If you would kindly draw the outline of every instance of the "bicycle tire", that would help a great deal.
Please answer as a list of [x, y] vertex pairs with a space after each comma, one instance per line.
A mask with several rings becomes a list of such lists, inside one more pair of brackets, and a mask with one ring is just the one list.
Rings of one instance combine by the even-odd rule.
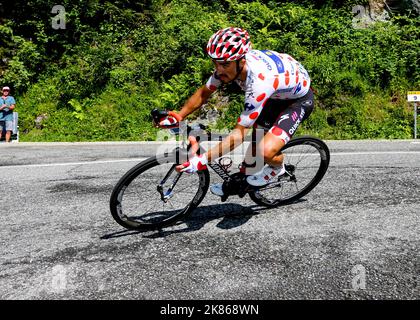
[[273, 201], [268, 201], [263, 199], [265, 198], [258, 195], [259, 191], [258, 190], [252, 191], [248, 193], [250, 197], [253, 201], [259, 205], [272, 208], [278, 206], [292, 203], [296, 201], [306, 195], [317, 186], [324, 176], [327, 171], [329, 165], [330, 159], [330, 154], [328, 146], [320, 139], [308, 136], [301, 136], [303, 137], [294, 138], [280, 150], [283, 151], [296, 146], [308, 144], [314, 146], [320, 153], [321, 160], [317, 172], [311, 181], [303, 188], [297, 193], [290, 197], [280, 199]]

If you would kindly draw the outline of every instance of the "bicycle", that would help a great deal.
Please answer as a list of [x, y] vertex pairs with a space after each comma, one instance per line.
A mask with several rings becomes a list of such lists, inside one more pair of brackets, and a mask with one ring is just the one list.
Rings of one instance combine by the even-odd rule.
[[[171, 225], [187, 216], [202, 202], [208, 190], [210, 183], [210, 176], [208, 168], [200, 171], [195, 174], [179, 173], [175, 170], [175, 166], [186, 161], [192, 144], [186, 146], [186, 137], [191, 136], [197, 137], [199, 143], [199, 137], [211, 135], [203, 124], [193, 126], [185, 125], [186, 128], [176, 130], [172, 129], [172, 133], [182, 138], [182, 144], [171, 151], [153, 156], [143, 161], [132, 168], [118, 181], [113, 190], [110, 199], [110, 210], [115, 222], [128, 229], [143, 230], [158, 229]], [[246, 181], [246, 175], [240, 171], [231, 173], [230, 168], [233, 161], [228, 157], [223, 157], [216, 161], [211, 162], [207, 166], [223, 179], [223, 188], [225, 195], [221, 200], [226, 201], [228, 197], [236, 195], [242, 198], [248, 194], [256, 204], [270, 208], [292, 203], [306, 195], [321, 181], [329, 166], [330, 154], [328, 147], [322, 140], [309, 136], [302, 136], [290, 140], [281, 150], [284, 155], [284, 161], [286, 173], [273, 182], [265, 186], [258, 188], [249, 185]], [[161, 118], [167, 116], [168, 112], [155, 109], [151, 114], [157, 124]], [[204, 148], [200, 146], [197, 153], [205, 152]]]

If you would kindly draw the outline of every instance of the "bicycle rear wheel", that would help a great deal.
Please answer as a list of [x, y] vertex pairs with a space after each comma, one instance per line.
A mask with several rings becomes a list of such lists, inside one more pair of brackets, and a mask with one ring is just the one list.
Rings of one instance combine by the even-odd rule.
[[200, 171], [196, 174], [176, 173], [175, 168], [176, 164], [173, 158], [166, 156], [152, 157], [142, 162], [134, 167], [125, 174], [115, 186], [110, 199], [110, 207], [111, 213], [116, 222], [125, 228], [138, 230], [147, 229], [156, 229], [169, 225], [182, 218], [196, 208], [203, 199], [209, 187], [209, 174], [208, 170], [204, 170]]
[[285, 204], [292, 203], [310, 192], [322, 179], [328, 169], [330, 158], [329, 150], [326, 144], [322, 140], [315, 138], [305, 136], [293, 139], [283, 147], [281, 151], [284, 155], [284, 161], [286, 173], [280, 177], [277, 181], [270, 184], [257, 190], [249, 192], [251, 199], [258, 204], [267, 207], [274, 207]]

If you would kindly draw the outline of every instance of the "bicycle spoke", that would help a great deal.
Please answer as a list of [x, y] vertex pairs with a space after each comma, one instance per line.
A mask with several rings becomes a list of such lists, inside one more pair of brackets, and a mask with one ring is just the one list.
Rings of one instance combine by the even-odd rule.
[[298, 184], [297, 181], [294, 181], [294, 184], [296, 188], [296, 191], [299, 192]]
[[171, 200], [168, 200], [169, 205], [176, 211], [177, 210], [179, 210], [174, 208], [176, 207], [174, 207]]
[[178, 193], [182, 193], [185, 189], [190, 188], [191, 188], [191, 186], [187, 186], [185, 187], [180, 190], [177, 189], [176, 192]]
[[300, 162], [304, 160], [306, 155], [310, 152], [310, 148], [308, 147], [306, 149], [307, 151], [306, 152], [302, 152], [298, 160], [294, 165], [295, 165], [296, 168]]

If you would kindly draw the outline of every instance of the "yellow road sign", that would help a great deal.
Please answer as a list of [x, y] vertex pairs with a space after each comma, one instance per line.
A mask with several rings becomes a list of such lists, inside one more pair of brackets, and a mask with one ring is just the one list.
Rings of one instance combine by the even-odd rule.
[[420, 100], [420, 91], [408, 91], [407, 94], [407, 100], [410, 102], [419, 102]]

